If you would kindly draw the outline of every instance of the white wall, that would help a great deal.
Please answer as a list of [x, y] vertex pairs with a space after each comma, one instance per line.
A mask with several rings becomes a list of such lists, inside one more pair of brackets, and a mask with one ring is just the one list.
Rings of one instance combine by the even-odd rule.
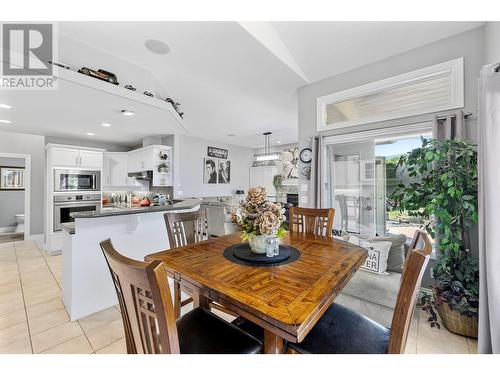
[[44, 233], [44, 197], [45, 175], [45, 142], [43, 136], [31, 135], [4, 131], [0, 131], [0, 153], [31, 154], [31, 199], [30, 216], [31, 214], [30, 227], [31, 235]]
[[[252, 164], [254, 153], [253, 149], [210, 141], [194, 137], [182, 136], [168, 137], [163, 143], [174, 146], [174, 198], [189, 197], [218, 196], [233, 195], [235, 190], [240, 187], [248, 191], [249, 183], [249, 169]], [[218, 147], [228, 150], [228, 158], [231, 162], [231, 184], [203, 184], [204, 159], [207, 155], [207, 150], [208, 146]]]
[[[467, 120], [467, 136], [477, 143], [478, 93], [478, 85], [479, 73], [484, 63], [484, 52], [485, 26], [472, 30], [386, 59], [300, 88], [298, 92], [299, 109], [298, 107], [299, 141], [300, 149], [311, 146], [311, 137], [316, 136], [316, 99], [322, 96], [418, 69], [451, 60], [460, 57], [464, 57], [464, 68], [465, 90], [464, 96], [465, 106], [463, 110], [472, 112], [473, 116]], [[348, 130], [351, 132], [376, 128], [381, 128], [395, 125], [427, 121], [431, 120], [435, 114], [416, 116], [403, 119], [354, 127]], [[305, 193], [301, 192], [301, 196], [308, 195], [308, 204], [301, 201], [301, 205], [310, 206], [312, 201], [311, 181], [301, 180], [301, 184], [308, 184], [309, 191]], [[338, 132], [331, 131], [324, 134], [333, 134], [345, 132], [345, 128]]]
[[485, 26], [485, 64], [496, 63], [500, 63], [500, 24], [499, 20], [494, 22], [487, 22]]
[[[24, 213], [25, 204], [24, 197], [25, 193], [24, 190], [0, 190], [0, 233], [3, 228], [13, 228], [16, 224], [15, 215]], [[10, 166], [11, 167], [25, 167], [25, 159], [0, 157], [0, 167]]]

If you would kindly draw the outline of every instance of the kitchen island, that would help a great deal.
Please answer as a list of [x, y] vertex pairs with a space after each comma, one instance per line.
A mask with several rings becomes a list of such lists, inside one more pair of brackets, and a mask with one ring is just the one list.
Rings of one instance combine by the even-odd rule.
[[148, 207], [104, 208], [94, 211], [71, 213], [75, 223], [66, 223], [62, 224], [64, 234], [62, 255], [63, 259], [62, 290], [63, 302], [70, 316], [71, 321], [75, 320], [112, 306], [118, 303], [114, 287], [107, 264], [99, 244], [104, 240], [110, 238], [118, 251], [125, 256], [134, 259], [143, 261], [145, 255], [170, 248], [163, 216], [166, 211], [186, 212], [199, 210], [201, 199], [187, 199], [170, 205]]

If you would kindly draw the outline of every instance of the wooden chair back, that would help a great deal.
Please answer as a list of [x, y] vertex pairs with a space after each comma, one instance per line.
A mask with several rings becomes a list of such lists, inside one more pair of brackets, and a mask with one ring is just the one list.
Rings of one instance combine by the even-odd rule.
[[171, 212], [164, 213], [164, 218], [167, 230], [167, 232], [170, 244], [170, 248], [173, 248], [183, 246], [204, 240], [208, 233], [206, 210], [199, 209], [198, 211], [181, 213]]
[[147, 263], [127, 258], [116, 251], [109, 239], [99, 243], [108, 265], [118, 298], [124, 326], [127, 350], [128, 354], [156, 354], [179, 353], [179, 346], [176, 322], [166, 271], [163, 264], [158, 261]]
[[333, 221], [335, 212], [333, 208], [325, 209], [319, 209], [295, 207], [290, 207], [289, 212], [289, 233], [302, 232], [325, 236], [332, 237]]
[[421, 281], [427, 265], [432, 249], [432, 245], [428, 236], [424, 231], [417, 230], [411, 242], [406, 259], [402, 275], [401, 284], [396, 303], [391, 326], [391, 330], [388, 347], [388, 354], [399, 354], [404, 352], [408, 333], [418, 294]]

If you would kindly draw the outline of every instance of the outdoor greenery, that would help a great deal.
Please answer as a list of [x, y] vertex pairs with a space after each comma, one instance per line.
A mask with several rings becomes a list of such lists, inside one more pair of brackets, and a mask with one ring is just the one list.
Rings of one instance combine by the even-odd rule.
[[411, 180], [405, 185], [401, 183], [391, 197], [401, 211], [407, 211], [410, 216], [419, 216], [427, 220], [425, 226], [429, 234], [438, 240], [438, 259], [433, 271], [438, 284], [435, 288], [437, 303], [447, 302], [451, 309], [470, 317], [478, 317], [478, 298], [479, 270], [477, 261], [470, 253], [470, 240], [467, 228], [478, 220], [478, 196], [477, 150], [475, 145], [467, 141], [449, 140], [429, 140], [422, 138], [422, 147], [413, 150], [401, 156], [396, 168], [406, 168]]

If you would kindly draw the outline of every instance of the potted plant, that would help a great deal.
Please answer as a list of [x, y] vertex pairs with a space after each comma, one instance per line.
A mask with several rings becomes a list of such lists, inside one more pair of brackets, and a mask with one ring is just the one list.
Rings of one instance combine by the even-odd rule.
[[267, 248], [272, 242], [268, 239], [281, 238], [287, 233], [284, 224], [285, 220], [284, 209], [281, 204], [267, 201], [267, 193], [264, 187], [253, 187], [248, 190], [247, 199], [241, 203], [231, 215], [232, 220], [242, 231], [242, 241], [248, 240], [251, 249], [254, 253], [261, 254], [266, 253]]
[[406, 184], [400, 184], [391, 197], [401, 211], [407, 211], [410, 216], [419, 216], [428, 220], [424, 226], [433, 238], [437, 238], [438, 257], [432, 272], [438, 284], [432, 288], [437, 310], [445, 325], [450, 331], [467, 336], [477, 337], [479, 267], [476, 259], [470, 253], [470, 242], [468, 227], [478, 221], [478, 196], [477, 150], [475, 145], [467, 141], [449, 140], [429, 140], [422, 138], [422, 147], [413, 150], [401, 156], [396, 168], [404, 168], [409, 180]]

